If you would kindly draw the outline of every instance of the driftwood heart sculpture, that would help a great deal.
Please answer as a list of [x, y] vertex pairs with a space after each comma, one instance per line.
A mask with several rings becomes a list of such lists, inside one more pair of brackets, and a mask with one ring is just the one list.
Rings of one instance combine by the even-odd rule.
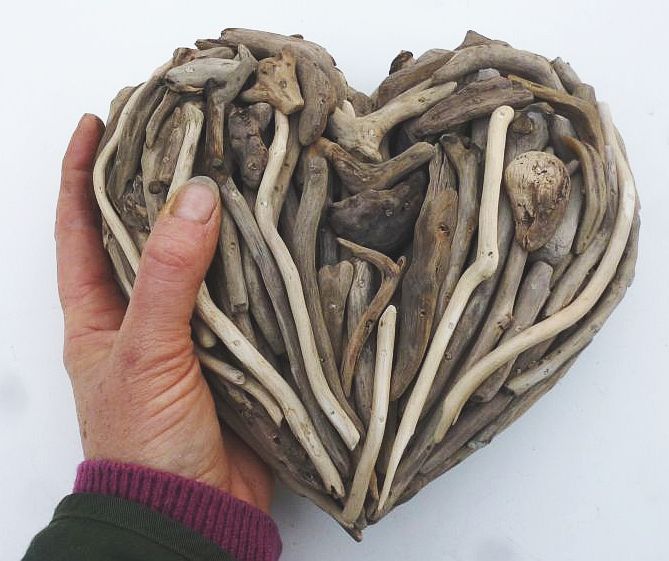
[[206, 175], [219, 186], [223, 208], [219, 251], [199, 295], [192, 329], [198, 354], [217, 401], [221, 418], [255, 450], [290, 488], [314, 501], [358, 539], [362, 530], [483, 445], [520, 416], [560, 379], [622, 298], [634, 275], [639, 224], [636, 192], [625, 149], [606, 106], [561, 58], [553, 61], [471, 32], [455, 51], [433, 49], [416, 58], [404, 50], [392, 62], [389, 75], [370, 97], [351, 88], [325, 49], [300, 37], [230, 28], [219, 39], [197, 41], [197, 49], [181, 48], [142, 85], [122, 90], [114, 100], [94, 172], [95, 193], [104, 218], [106, 244], [121, 286], [129, 296], [143, 245], [163, 205], [194, 175]]

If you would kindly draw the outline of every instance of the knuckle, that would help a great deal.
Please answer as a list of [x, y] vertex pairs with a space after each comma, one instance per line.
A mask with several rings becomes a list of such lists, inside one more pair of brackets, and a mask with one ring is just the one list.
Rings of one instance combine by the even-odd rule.
[[197, 247], [192, 241], [177, 238], [172, 235], [160, 234], [156, 232], [157, 236], [147, 244], [143, 255], [144, 267], [149, 272], [152, 277], [157, 277], [161, 280], [165, 281], [169, 281], [174, 279], [176, 275], [180, 275], [191, 267], [197, 252]]

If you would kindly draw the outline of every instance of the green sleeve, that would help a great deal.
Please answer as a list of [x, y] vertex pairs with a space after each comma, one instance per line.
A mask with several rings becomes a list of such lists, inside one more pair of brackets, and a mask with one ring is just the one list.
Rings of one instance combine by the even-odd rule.
[[215, 561], [235, 561], [232, 557], [213, 543], [177, 522], [138, 503], [111, 496], [81, 493], [67, 496], [59, 504], [49, 525], [34, 537], [22, 561]]

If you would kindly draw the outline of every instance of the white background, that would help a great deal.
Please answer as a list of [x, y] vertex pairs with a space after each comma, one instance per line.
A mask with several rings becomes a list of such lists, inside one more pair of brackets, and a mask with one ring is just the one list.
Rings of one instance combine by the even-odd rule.
[[391, 58], [402, 48], [418, 54], [431, 47], [454, 48], [469, 28], [551, 57], [562, 56], [609, 102], [627, 144], [643, 204], [641, 243], [636, 282], [621, 305], [563, 382], [505, 434], [367, 532], [363, 544], [355, 544], [336, 524], [311, 505], [280, 490], [274, 512], [282, 532], [285, 560], [393, 559], [501, 561], [560, 560], [651, 561], [669, 559], [669, 407], [669, 329], [667, 232], [669, 228], [669, 132], [666, 12], [664, 1], [454, 1], [420, 0], [411, 2], [283, 1], [196, 2], [120, 0], [113, 2], [4, 2], [0, 24], [0, 190], [0, 559], [19, 559], [32, 535], [45, 524], [58, 500], [69, 491], [81, 455], [70, 387], [61, 362], [62, 321], [57, 299], [52, 228], [61, 158], [71, 131], [84, 110], [106, 116], [109, 101], [120, 87], [140, 82], [178, 46], [188, 46], [198, 37], [215, 37], [228, 25], [303, 34], [328, 48], [355, 88], [370, 92], [385, 75]]

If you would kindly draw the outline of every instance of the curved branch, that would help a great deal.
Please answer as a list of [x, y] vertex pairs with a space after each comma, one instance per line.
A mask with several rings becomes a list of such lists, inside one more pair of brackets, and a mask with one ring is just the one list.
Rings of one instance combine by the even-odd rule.
[[354, 449], [360, 437], [358, 431], [333, 394], [325, 378], [307, 309], [298, 271], [285, 243], [281, 238], [276, 227], [275, 217], [278, 217], [283, 199], [279, 200], [274, 186], [280, 173], [285, 157], [289, 131], [288, 118], [276, 109], [275, 114], [275, 134], [270, 150], [269, 160], [259, 188], [255, 209], [258, 225], [276, 261], [284, 283], [299, 336], [299, 340], [310, 384], [318, 402], [332, 424], [342, 437], [349, 449]]

